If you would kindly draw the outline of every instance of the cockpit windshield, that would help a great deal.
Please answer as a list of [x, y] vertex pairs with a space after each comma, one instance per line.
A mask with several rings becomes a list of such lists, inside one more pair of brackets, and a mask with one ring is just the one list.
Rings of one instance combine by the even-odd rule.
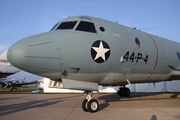
[[[79, 31], [88, 32], [93, 33], [97, 33], [94, 23], [85, 21], [81, 21], [77, 23], [79, 23], [79, 26], [78, 24], [76, 30]], [[54, 26], [50, 31], [55, 30], [69, 30], [73, 29], [77, 22], [77, 21], [65, 21], [61, 23], [58, 23], [55, 25]]]
[[59, 23], [57, 23], [57, 25], [56, 23], [50, 31], [54, 30], [57, 26]]
[[97, 33], [97, 32], [93, 23], [84, 21], [81, 21], [76, 29], [76, 30], [81, 31], [89, 32], [93, 33]]
[[59, 29], [73, 29], [75, 25], [77, 22], [78, 21], [69, 21], [67, 22], [63, 22], [57, 27], [57, 31]]

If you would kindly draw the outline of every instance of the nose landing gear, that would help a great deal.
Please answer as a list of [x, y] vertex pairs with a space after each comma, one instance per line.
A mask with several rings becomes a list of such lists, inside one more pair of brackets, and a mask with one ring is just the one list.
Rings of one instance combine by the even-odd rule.
[[92, 100], [92, 96], [93, 92], [91, 91], [86, 91], [85, 89], [84, 94], [86, 94], [86, 99], [84, 99], [84, 101], [82, 103], [82, 108], [85, 112], [89, 112], [88, 111], [92, 113], [97, 111], [99, 107], [99, 104], [97, 100], [93, 99]]
[[[89, 112], [93, 113], [98, 111], [99, 105], [98, 101], [96, 99], [92, 99], [92, 95], [93, 93], [94, 92], [90, 91], [85, 90], [84, 93], [86, 95], [86, 99], [83, 100], [82, 104], [82, 108], [85, 112]], [[130, 96], [130, 92], [129, 88], [127, 88], [124, 86], [120, 88], [119, 89], [117, 93], [119, 96], [124, 97], [129, 97]]]

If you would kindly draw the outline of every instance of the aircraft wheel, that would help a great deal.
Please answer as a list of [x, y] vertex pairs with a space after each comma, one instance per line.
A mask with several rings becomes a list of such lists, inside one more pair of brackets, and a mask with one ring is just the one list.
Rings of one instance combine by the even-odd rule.
[[125, 96], [124, 95], [124, 89], [120, 88], [122, 89], [118, 90], [117, 94], [121, 97]]
[[130, 92], [129, 88], [125, 88], [124, 91], [125, 96], [128, 97], [130, 96]]
[[125, 91], [124, 93], [125, 89], [124, 88], [120, 88], [120, 95], [121, 97], [125, 96]]
[[118, 90], [117, 93], [120, 97], [120, 90]]
[[82, 103], [82, 109], [86, 112], [88, 112], [87, 106], [88, 100], [86, 99], [84, 99]]
[[120, 90], [118, 90], [117, 94], [121, 97], [126, 96], [124, 97], [129, 97], [130, 96], [130, 92], [129, 88], [120, 88]]
[[88, 110], [92, 113], [97, 111], [99, 107], [98, 101], [94, 99], [91, 99], [87, 104], [87, 106]]

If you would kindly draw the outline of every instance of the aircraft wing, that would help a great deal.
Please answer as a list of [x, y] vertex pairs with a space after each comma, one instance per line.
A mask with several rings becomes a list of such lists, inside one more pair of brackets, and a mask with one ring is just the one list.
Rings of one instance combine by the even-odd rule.
[[17, 87], [21, 87], [23, 85], [35, 84], [39, 82], [23, 82], [21, 83], [16, 83], [12, 84], [15, 85]]

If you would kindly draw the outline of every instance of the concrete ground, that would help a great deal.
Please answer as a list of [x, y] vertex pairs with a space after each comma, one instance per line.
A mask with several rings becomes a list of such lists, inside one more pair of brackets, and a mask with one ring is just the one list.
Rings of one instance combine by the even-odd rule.
[[180, 95], [177, 93], [144, 93], [138, 94], [133, 92], [129, 98], [121, 98], [114, 94], [93, 94], [93, 98], [98, 100], [99, 104], [100, 104], [98, 112], [94, 113], [84, 112], [81, 108], [81, 104], [85, 96], [81, 94], [0, 94], [0, 120], [180, 120]]

